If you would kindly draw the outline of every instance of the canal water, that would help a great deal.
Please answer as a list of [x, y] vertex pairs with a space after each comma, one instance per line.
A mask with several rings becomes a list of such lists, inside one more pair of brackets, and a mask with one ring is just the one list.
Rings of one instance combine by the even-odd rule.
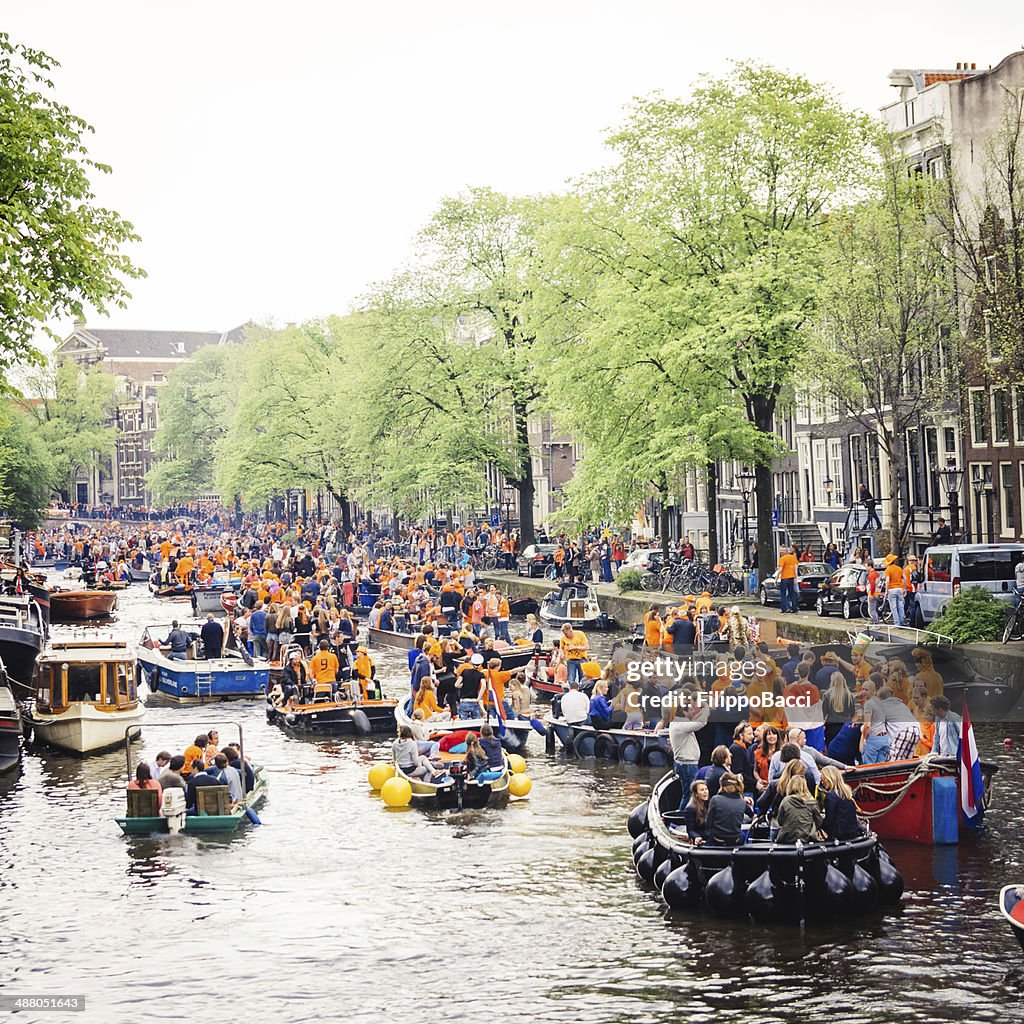
[[[540, 736], [531, 741], [532, 794], [504, 809], [435, 817], [413, 810], [388, 811], [367, 789], [366, 772], [389, 751], [387, 740], [303, 741], [267, 725], [262, 705], [233, 703], [186, 709], [151, 707], [146, 722], [179, 722], [181, 728], [144, 730], [141, 751], [182, 751], [199, 729], [185, 721], [217, 724], [225, 741], [240, 722], [248, 754], [268, 767], [272, 790], [260, 813], [263, 823], [228, 838], [124, 838], [113, 820], [124, 809], [125, 763], [119, 752], [80, 760], [29, 747], [20, 773], [0, 776], [0, 995], [84, 995], [87, 1009], [77, 1014], [18, 1012], [14, 1021], [138, 1022], [238, 1018], [246, 1022], [363, 1021], [738, 1022], [764, 1024], [788, 1021], [895, 1022], [1024, 1020], [1022, 955], [995, 910], [1000, 885], [1024, 878], [1023, 728], [981, 727], [981, 753], [1002, 766], [985, 835], [945, 850], [888, 843], [908, 886], [902, 908], [835, 927], [802, 930], [671, 914], [635, 881], [624, 817], [648, 792], [655, 777], [649, 770], [547, 756]], [[144, 625], [190, 614], [188, 605], [158, 602], [137, 586], [122, 596], [116, 622], [87, 630], [55, 627], [55, 639], [73, 632], [135, 640]], [[404, 653], [375, 652], [388, 692], [400, 696], [407, 682]]]

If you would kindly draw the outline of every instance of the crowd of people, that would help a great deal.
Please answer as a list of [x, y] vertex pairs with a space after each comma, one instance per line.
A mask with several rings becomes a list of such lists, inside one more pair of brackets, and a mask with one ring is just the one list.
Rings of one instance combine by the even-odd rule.
[[245, 794], [254, 788], [256, 780], [255, 772], [248, 758], [242, 759], [239, 746], [232, 744], [221, 746], [218, 730], [197, 735], [181, 754], [173, 754], [163, 749], [150, 761], [141, 759], [136, 766], [135, 777], [127, 788], [131, 790], [151, 790], [157, 792], [158, 804], [162, 799], [163, 792], [169, 789], [179, 789], [185, 793], [186, 813], [195, 814], [197, 807], [197, 790], [207, 786], [227, 786], [229, 803], [236, 804], [244, 800]]

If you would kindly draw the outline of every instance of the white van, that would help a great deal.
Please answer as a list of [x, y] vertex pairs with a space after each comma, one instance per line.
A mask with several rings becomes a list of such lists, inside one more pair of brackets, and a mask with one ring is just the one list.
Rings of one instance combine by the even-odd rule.
[[1015, 601], [1015, 567], [1024, 557], [1024, 544], [954, 544], [929, 547], [921, 560], [922, 581], [918, 587], [917, 600], [921, 618], [925, 622], [930, 622], [942, 616], [949, 601], [966, 587], [981, 587], [1009, 604]]

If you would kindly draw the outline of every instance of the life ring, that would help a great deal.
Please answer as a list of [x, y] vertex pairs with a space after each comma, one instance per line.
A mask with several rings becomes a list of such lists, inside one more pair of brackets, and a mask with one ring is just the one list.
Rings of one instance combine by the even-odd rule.
[[577, 758], [591, 758], [595, 756], [596, 741], [596, 737], [593, 732], [585, 731], [581, 731], [576, 736], [573, 742], [573, 752]]
[[618, 749], [619, 745], [615, 737], [604, 733], [599, 733], [595, 739], [595, 744], [594, 755], [599, 759], [614, 760], [618, 760]]

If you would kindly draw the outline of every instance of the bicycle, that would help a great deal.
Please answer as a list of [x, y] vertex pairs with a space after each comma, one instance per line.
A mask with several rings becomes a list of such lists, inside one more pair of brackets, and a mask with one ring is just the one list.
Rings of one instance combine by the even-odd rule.
[[1024, 588], [1014, 586], [1014, 591], [1018, 599], [1017, 603], [1008, 616], [1004, 629], [1002, 639], [1003, 644], [1013, 641], [1024, 640]]

